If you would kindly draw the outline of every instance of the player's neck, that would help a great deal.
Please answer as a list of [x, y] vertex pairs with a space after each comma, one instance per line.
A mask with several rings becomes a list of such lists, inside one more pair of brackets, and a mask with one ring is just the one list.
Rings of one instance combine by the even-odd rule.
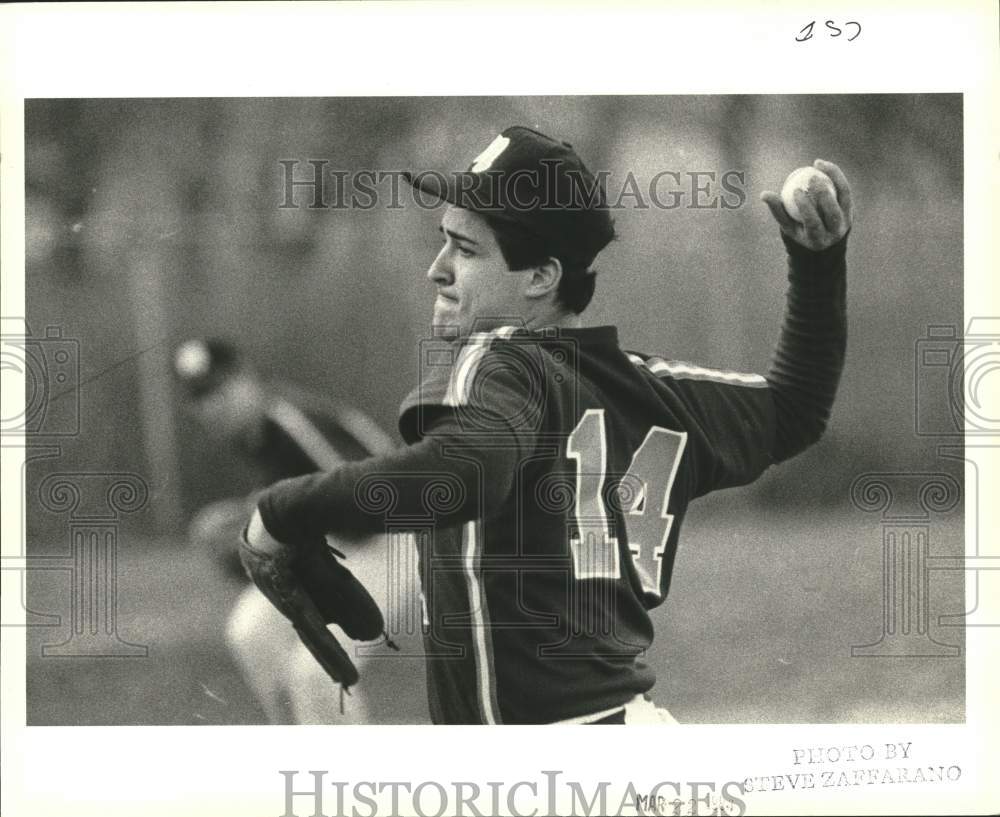
[[574, 329], [582, 327], [582, 320], [580, 316], [568, 311], [559, 310], [547, 312], [528, 318], [525, 323], [525, 328], [532, 332], [547, 328]]

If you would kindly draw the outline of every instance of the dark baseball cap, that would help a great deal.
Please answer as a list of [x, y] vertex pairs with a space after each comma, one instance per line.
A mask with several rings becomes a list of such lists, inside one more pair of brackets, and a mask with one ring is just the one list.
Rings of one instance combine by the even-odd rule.
[[554, 255], [588, 264], [614, 238], [614, 227], [603, 187], [584, 164], [569, 142], [557, 140], [524, 126], [512, 126], [501, 132], [464, 172], [441, 173], [434, 171], [403, 174], [409, 184], [437, 199], [494, 218], [516, 224], [545, 242]]

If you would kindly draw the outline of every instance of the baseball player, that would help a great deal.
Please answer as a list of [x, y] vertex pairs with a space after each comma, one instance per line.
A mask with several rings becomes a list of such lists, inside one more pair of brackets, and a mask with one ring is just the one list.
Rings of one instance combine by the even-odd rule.
[[[220, 439], [240, 455], [260, 486], [280, 479], [337, 467], [348, 461], [390, 450], [396, 445], [369, 417], [351, 407], [317, 399], [305, 392], [265, 382], [231, 343], [218, 339], [183, 342], [174, 353], [174, 373], [187, 398], [185, 407], [207, 434]], [[346, 722], [363, 723], [369, 720], [366, 688], [379, 688], [378, 664], [366, 672], [366, 683], [345, 703], [343, 711], [328, 678], [263, 594], [252, 583], [240, 593], [225, 626], [225, 641], [249, 686], [272, 723]], [[213, 556], [231, 577], [247, 581], [235, 545], [256, 500], [253, 495], [213, 502], [196, 512], [189, 527], [189, 541]], [[352, 568], [372, 586], [381, 580], [381, 566], [374, 547], [364, 559], [352, 560]]]
[[654, 635], [649, 612], [665, 600], [688, 503], [714, 490], [745, 484], [817, 441], [827, 425], [846, 352], [845, 250], [852, 217], [850, 186], [838, 166], [818, 160], [815, 166], [833, 180], [835, 192], [796, 193], [800, 221], [793, 221], [774, 192], [761, 196], [777, 222], [787, 255], [788, 304], [767, 375], [720, 371], [620, 347], [615, 326], [584, 327], [581, 318], [595, 290], [594, 258], [615, 236], [604, 194], [571, 145], [524, 127], [504, 129], [463, 174], [410, 176], [415, 188], [449, 203], [441, 222], [442, 248], [426, 273], [436, 289], [433, 322], [441, 343], [427, 345], [422, 382], [402, 404], [399, 422], [406, 448], [276, 484], [264, 492], [244, 534], [241, 555], [249, 571], [332, 675], [350, 672], [324, 625], [363, 608], [329, 603], [341, 593], [336, 576], [322, 586], [305, 587], [301, 565], [315, 559], [337, 560], [322, 543], [326, 531], [357, 537], [410, 521], [430, 534], [418, 537], [430, 712], [436, 723], [629, 723], [674, 721], [649, 701], [656, 673], [642, 658]]

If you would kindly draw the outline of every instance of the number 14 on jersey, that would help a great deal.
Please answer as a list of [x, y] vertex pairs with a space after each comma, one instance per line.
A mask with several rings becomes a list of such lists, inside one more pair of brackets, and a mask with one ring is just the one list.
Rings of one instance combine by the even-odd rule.
[[[668, 513], [670, 494], [688, 434], [653, 425], [633, 455], [629, 467], [616, 488], [632, 561], [645, 592], [659, 595], [663, 555], [673, 522], [673, 516]], [[619, 546], [610, 526], [605, 498], [608, 453], [604, 409], [588, 409], [569, 436], [567, 442], [567, 457], [576, 462], [575, 529], [570, 539], [576, 579], [616, 579], [620, 577]]]

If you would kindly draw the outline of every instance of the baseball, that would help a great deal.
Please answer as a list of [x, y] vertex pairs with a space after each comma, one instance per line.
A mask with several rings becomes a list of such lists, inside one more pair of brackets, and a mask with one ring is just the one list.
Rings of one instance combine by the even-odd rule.
[[829, 191], [836, 201], [836, 190], [830, 177], [814, 167], [809, 166], [796, 169], [789, 174], [781, 190], [780, 198], [789, 216], [794, 220], [800, 222], [802, 221], [798, 206], [794, 198], [794, 191], [802, 190], [814, 201], [818, 193], [825, 189]]

